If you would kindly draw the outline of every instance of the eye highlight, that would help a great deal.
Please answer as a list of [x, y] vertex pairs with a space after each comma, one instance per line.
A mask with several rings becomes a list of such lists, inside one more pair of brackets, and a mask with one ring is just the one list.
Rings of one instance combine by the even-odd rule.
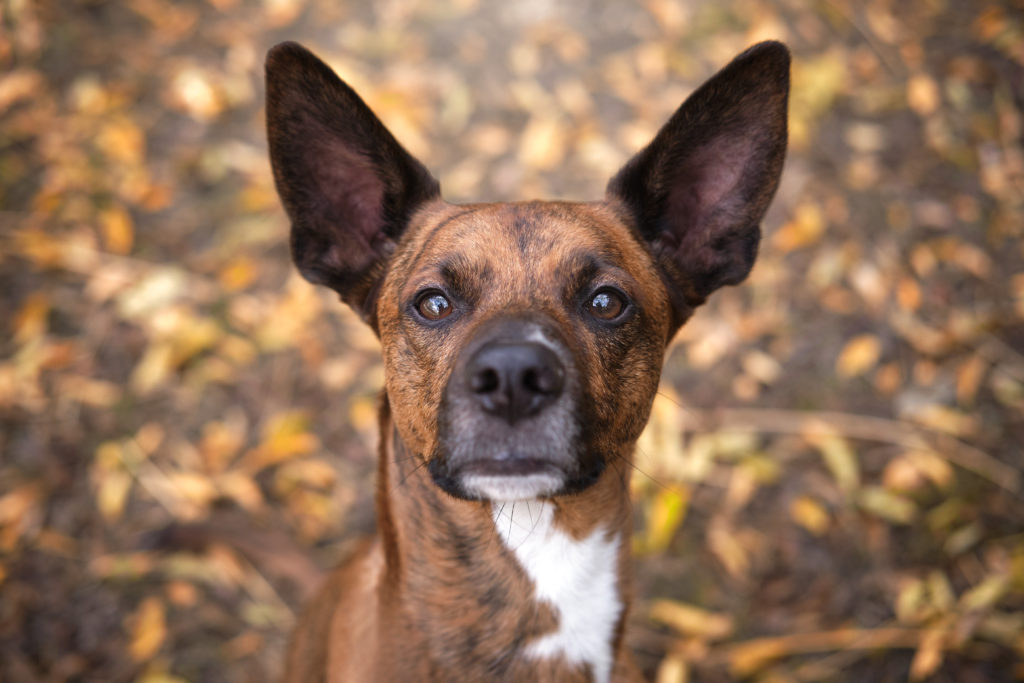
[[627, 304], [623, 295], [613, 289], [605, 288], [595, 293], [588, 303], [587, 308], [588, 312], [595, 318], [602, 321], [611, 321], [616, 319], [625, 311]]
[[453, 307], [449, 299], [439, 292], [435, 291], [428, 291], [419, 297], [415, 305], [417, 312], [426, 319], [431, 321], [435, 321], [443, 319], [449, 316], [453, 312]]

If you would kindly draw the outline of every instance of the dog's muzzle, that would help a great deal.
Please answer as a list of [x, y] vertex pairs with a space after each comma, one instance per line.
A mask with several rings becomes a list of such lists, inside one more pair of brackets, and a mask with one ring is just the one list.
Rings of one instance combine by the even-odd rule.
[[438, 451], [429, 461], [430, 472], [440, 487], [460, 498], [494, 500], [524, 500], [545, 497], [581, 488], [595, 478], [591, 467], [583, 467], [579, 410], [579, 378], [571, 352], [556, 333], [536, 322], [516, 319], [490, 325], [463, 349], [447, 385], [441, 410]]

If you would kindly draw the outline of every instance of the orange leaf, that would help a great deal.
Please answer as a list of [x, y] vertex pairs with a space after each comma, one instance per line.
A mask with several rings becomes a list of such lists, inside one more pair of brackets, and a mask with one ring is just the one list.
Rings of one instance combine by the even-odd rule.
[[134, 661], [139, 662], [146, 661], [156, 654], [166, 638], [167, 629], [166, 625], [165, 608], [163, 603], [158, 597], [149, 597], [144, 600], [132, 617], [133, 625], [129, 651]]
[[128, 254], [132, 249], [134, 238], [133, 222], [131, 216], [123, 207], [117, 205], [105, 211], [99, 217], [99, 224], [106, 247], [111, 252], [117, 254]]
[[875, 335], [869, 334], [864, 334], [851, 339], [844, 347], [840, 353], [836, 363], [836, 373], [841, 378], [850, 378], [860, 375], [874, 367], [881, 354], [881, 343]]

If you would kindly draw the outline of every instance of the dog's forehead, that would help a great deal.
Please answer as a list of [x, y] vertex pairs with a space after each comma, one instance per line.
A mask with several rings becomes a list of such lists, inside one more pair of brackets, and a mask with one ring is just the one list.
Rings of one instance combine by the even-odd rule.
[[447, 215], [434, 217], [420, 225], [410, 237], [406, 252], [408, 272], [426, 277], [448, 270], [487, 271], [490, 276], [524, 279], [531, 275], [564, 276], [567, 269], [587, 268], [589, 264], [612, 264], [625, 270], [645, 270], [649, 263], [644, 250], [618, 215], [603, 204], [556, 202], [525, 202], [452, 207]]

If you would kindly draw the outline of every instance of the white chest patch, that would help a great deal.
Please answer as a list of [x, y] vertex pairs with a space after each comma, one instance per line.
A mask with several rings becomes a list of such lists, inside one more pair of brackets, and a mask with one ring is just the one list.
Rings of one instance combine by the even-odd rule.
[[607, 683], [610, 679], [613, 660], [612, 643], [613, 630], [623, 608], [617, 589], [617, 573], [620, 536], [610, 536], [605, 529], [598, 527], [586, 538], [576, 540], [553, 525], [554, 507], [550, 502], [533, 501], [499, 502], [492, 502], [492, 513], [499, 536], [512, 551], [534, 584], [536, 599], [552, 605], [559, 618], [559, 629], [527, 645], [527, 656], [538, 658], [562, 658], [574, 665], [589, 665], [596, 683]]

